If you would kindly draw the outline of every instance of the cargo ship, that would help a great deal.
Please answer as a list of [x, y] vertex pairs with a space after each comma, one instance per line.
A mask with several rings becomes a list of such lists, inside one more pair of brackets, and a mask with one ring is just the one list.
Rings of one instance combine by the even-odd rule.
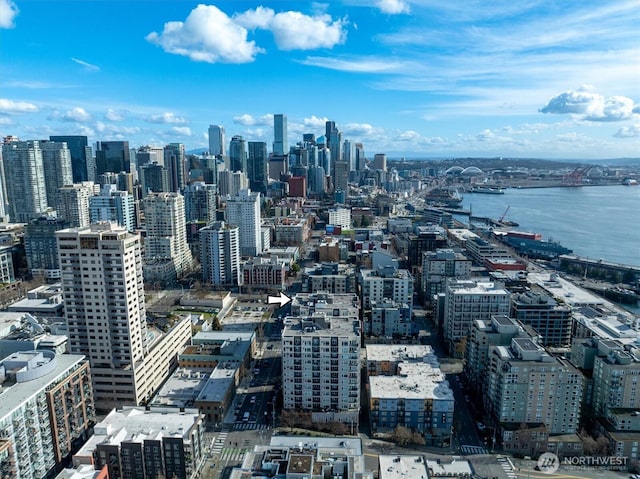
[[571, 254], [573, 251], [563, 246], [559, 242], [551, 240], [543, 240], [542, 234], [510, 230], [505, 232], [494, 231], [494, 235], [499, 239], [521, 254], [532, 258], [549, 260], [554, 259], [564, 254]]
[[472, 193], [493, 194], [504, 194], [504, 189], [498, 187], [482, 186], [478, 186], [470, 189], [469, 192]]

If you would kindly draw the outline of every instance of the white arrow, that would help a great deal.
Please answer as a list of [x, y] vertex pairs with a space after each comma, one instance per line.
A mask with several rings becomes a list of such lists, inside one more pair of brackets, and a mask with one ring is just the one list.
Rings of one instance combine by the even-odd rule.
[[268, 299], [268, 304], [278, 304], [279, 302], [279, 307], [281, 307], [285, 305], [291, 301], [291, 299], [282, 292], [280, 292], [280, 296], [269, 296]]

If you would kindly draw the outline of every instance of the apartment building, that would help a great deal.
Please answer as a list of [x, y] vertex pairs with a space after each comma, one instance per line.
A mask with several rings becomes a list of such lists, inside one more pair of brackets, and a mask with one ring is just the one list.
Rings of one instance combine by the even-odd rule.
[[[532, 338], [513, 337], [509, 346], [491, 346], [489, 350], [489, 365], [487, 373], [487, 392], [484, 398], [485, 409], [492, 417], [499, 429], [499, 434], [505, 449], [519, 452], [528, 455], [537, 454], [546, 450], [548, 437], [554, 435], [574, 435], [577, 431], [581, 415], [581, 404], [585, 385], [583, 374], [565, 359], [553, 357]], [[530, 430], [528, 436], [524, 434], [526, 428]], [[576, 435], [574, 442], [580, 442]]]
[[466, 339], [469, 333], [472, 321], [479, 319], [489, 321], [492, 315], [509, 315], [510, 293], [499, 283], [480, 280], [452, 280], [447, 283], [444, 299], [443, 320], [443, 332], [451, 353], [459, 356], [464, 353]]
[[472, 261], [462, 254], [450, 249], [438, 249], [438, 250], [424, 252], [422, 258], [422, 265], [421, 288], [425, 303], [431, 303], [434, 296], [439, 293], [443, 293], [446, 289], [446, 283], [450, 278], [465, 279], [470, 278]]
[[160, 477], [183, 479], [195, 479], [199, 473], [198, 467], [203, 458], [205, 450], [204, 437], [204, 417], [195, 409], [186, 409], [182, 412], [165, 408], [147, 408], [128, 407], [112, 410], [103, 420], [94, 426], [94, 434], [73, 457], [74, 466], [85, 464], [93, 464], [97, 470], [107, 466], [109, 478], [143, 477], [147, 478]]
[[71, 354], [59, 355], [49, 351], [24, 351], [15, 353], [0, 361], [0, 437], [0, 477], [23, 479], [38, 479], [49, 476], [67, 459], [75, 442], [88, 438], [90, 426], [95, 417], [89, 365], [84, 356]]
[[141, 238], [112, 223], [96, 223], [88, 227], [66, 229], [56, 232], [70, 353], [86, 355], [91, 365], [96, 407], [102, 410], [123, 405], [138, 405], [149, 398], [175, 366], [178, 351], [191, 339], [190, 319], [186, 317], [176, 320], [167, 333], [147, 326], [142, 267]]
[[359, 301], [355, 294], [333, 295], [322, 293], [301, 294], [292, 299], [291, 316], [285, 319], [282, 335], [282, 372], [284, 408], [288, 410], [296, 409], [310, 412], [313, 420], [318, 422], [337, 421], [357, 425], [360, 405], [360, 363], [359, 356], [361, 331], [359, 317]]

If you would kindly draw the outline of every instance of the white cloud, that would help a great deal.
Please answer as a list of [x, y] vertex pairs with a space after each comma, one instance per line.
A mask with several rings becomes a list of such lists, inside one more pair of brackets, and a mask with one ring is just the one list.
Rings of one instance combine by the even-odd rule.
[[349, 124], [345, 124], [342, 128], [343, 136], [348, 135], [359, 137], [365, 137], [377, 135], [381, 134], [381, 130], [372, 126], [372, 125], [364, 123], [351, 123]]
[[126, 111], [122, 110], [116, 110], [109, 108], [103, 117], [107, 120], [112, 121], [122, 121], [124, 120], [126, 115]]
[[410, 8], [407, 2], [400, 0], [378, 0], [376, 3], [376, 7], [384, 13], [391, 14], [397, 14], [410, 13]]
[[91, 115], [82, 108], [80, 107], [76, 107], [61, 114], [56, 115], [57, 119], [61, 121], [70, 122], [83, 122], [91, 120]]
[[331, 16], [324, 14], [317, 14], [313, 16], [309, 16], [300, 12], [290, 11], [275, 14], [272, 10], [259, 7], [258, 9], [240, 14], [236, 18], [241, 25], [246, 21], [249, 28], [260, 28], [269, 30], [273, 33], [275, 41], [279, 49], [287, 51], [294, 50], [305, 50], [321, 48], [332, 48], [338, 44], [344, 43], [347, 34], [344, 28], [348, 22], [344, 19], [332, 20]]
[[76, 63], [82, 66], [85, 71], [92, 72], [96, 72], [100, 71], [100, 67], [97, 66], [84, 61], [76, 58], [74, 58], [72, 56], [71, 60]]
[[399, 134], [393, 141], [412, 142], [417, 141], [421, 139], [421, 135], [415, 131], [411, 130], [407, 130]]
[[216, 7], [212, 5], [198, 5], [189, 15], [185, 22], [175, 21], [165, 23], [163, 31], [159, 34], [154, 31], [146, 36], [146, 40], [161, 47], [167, 52], [188, 57], [194, 61], [213, 63], [246, 63], [253, 62], [256, 55], [264, 51], [256, 46], [254, 41], [247, 41], [247, 29], [237, 23]]
[[299, 62], [308, 66], [315, 66], [333, 70], [360, 73], [405, 73], [414, 67], [410, 62], [404, 61], [397, 61], [387, 58], [366, 57], [355, 59], [344, 59], [325, 57], [310, 56]]
[[543, 113], [560, 114], [573, 114], [578, 115], [581, 119], [589, 121], [618, 121], [630, 119], [634, 110], [634, 104], [632, 99], [622, 96], [614, 96], [606, 99], [602, 95], [592, 91], [592, 87], [583, 87], [577, 90], [572, 90], [566, 91], [550, 99], [546, 105], [538, 111]]
[[36, 112], [39, 110], [37, 106], [31, 103], [19, 101], [15, 101], [8, 99], [0, 98], [0, 113], [7, 114], [12, 114], [31, 113]]
[[122, 138], [128, 135], [135, 135], [141, 133], [142, 130], [138, 127], [129, 127], [118, 125], [109, 124], [102, 122], [98, 121], [95, 126], [97, 131], [103, 134], [108, 134], [114, 137]]
[[8, 117], [0, 116], [0, 125], [9, 126], [11, 126], [15, 124], [15, 123], [12, 119]]
[[163, 112], [165, 113], [152, 115], [143, 118], [146, 122], [150, 123], [163, 124], [184, 124], [188, 123], [185, 118], [176, 116], [173, 112]]
[[618, 130], [614, 135], [614, 137], [619, 138], [636, 138], [640, 137], [640, 124], [636, 124], [629, 127], [623, 127]]
[[234, 116], [233, 119], [234, 123], [240, 124], [246, 126], [273, 126], [273, 115], [269, 114], [254, 118], [252, 115], [247, 114], [243, 114], [238, 116]]
[[14, 18], [18, 15], [19, 11], [15, 3], [11, 0], [0, 0], [0, 28], [6, 28], [6, 29], [14, 27]]
[[313, 114], [311, 117], [303, 119], [303, 123], [304, 127], [315, 128], [322, 128], [324, 132], [324, 129], [327, 121], [329, 121], [327, 117], [323, 117], [321, 118], [317, 117]]
[[188, 137], [192, 136], [192, 132], [190, 128], [188, 127], [179, 127], [173, 126], [175, 127], [170, 128], [168, 134], [177, 136]]

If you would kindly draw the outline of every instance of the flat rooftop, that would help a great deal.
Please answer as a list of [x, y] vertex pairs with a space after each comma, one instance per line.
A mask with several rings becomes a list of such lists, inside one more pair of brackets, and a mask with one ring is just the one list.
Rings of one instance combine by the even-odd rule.
[[369, 376], [370, 397], [375, 398], [431, 399], [454, 401], [453, 393], [441, 370], [424, 363], [404, 363], [399, 364], [399, 374], [394, 376]]
[[379, 465], [379, 479], [429, 479], [425, 458], [420, 455], [381, 455], [378, 457]]
[[193, 407], [194, 402], [202, 390], [204, 389], [211, 374], [211, 370], [199, 369], [178, 368], [166, 381], [150, 402], [151, 406], [165, 406], [178, 408], [185, 407]]
[[367, 361], [420, 361], [433, 359], [437, 359], [430, 345], [400, 345], [378, 344], [365, 344]]
[[606, 303], [606, 300], [593, 293], [586, 290], [565, 279], [558, 274], [546, 272], [529, 272], [528, 277], [528, 281], [533, 284], [536, 284], [554, 298], [563, 302], [572, 307], [576, 307], [584, 305], [600, 305]]

